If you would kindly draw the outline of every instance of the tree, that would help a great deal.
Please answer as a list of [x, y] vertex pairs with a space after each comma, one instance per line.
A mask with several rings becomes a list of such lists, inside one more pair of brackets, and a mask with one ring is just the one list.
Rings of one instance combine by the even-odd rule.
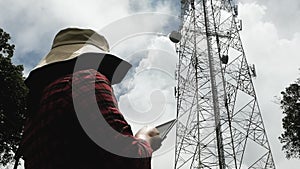
[[288, 159], [293, 158], [300, 158], [300, 79], [297, 80], [297, 81], [293, 83], [283, 91], [281, 92], [282, 96], [283, 96], [281, 101], [280, 101], [284, 116], [282, 120], [283, 127], [284, 131], [279, 138], [281, 143], [283, 143], [283, 145], [282, 149], [285, 153]]
[[9, 43], [10, 35], [4, 31], [0, 27], [0, 164], [4, 165], [4, 166], [13, 161], [14, 153], [16, 153], [21, 138], [22, 132], [22, 128], [24, 123], [26, 112], [26, 97], [28, 89], [26, 87], [24, 83], [23, 72], [23, 65], [16, 65], [12, 64], [12, 59], [14, 52], [14, 45]]

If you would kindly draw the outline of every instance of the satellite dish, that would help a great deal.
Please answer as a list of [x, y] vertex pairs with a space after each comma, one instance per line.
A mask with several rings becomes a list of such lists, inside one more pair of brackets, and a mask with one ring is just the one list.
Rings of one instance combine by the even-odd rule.
[[178, 31], [172, 31], [169, 36], [169, 38], [173, 43], [177, 43], [181, 40], [182, 36]]

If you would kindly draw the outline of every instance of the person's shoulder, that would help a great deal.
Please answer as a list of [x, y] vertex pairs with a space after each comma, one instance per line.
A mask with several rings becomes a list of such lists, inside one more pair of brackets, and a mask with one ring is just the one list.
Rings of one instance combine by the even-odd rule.
[[95, 84], [102, 83], [106, 84], [107, 85], [111, 86], [111, 83], [109, 79], [103, 74], [97, 70], [93, 69], [83, 69], [85, 70], [80, 70], [73, 73], [73, 78], [79, 78], [83, 80], [94, 81], [95, 81]]

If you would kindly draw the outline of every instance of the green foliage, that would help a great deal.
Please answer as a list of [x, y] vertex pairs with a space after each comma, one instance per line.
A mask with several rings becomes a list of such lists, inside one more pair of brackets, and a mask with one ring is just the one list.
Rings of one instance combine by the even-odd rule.
[[22, 129], [24, 122], [26, 111], [26, 97], [28, 89], [26, 87], [24, 83], [23, 73], [23, 66], [19, 65], [13, 65], [11, 59], [13, 56], [15, 46], [9, 43], [10, 37], [9, 33], [4, 32], [0, 27], [0, 164], [5, 165], [14, 160], [13, 157], [16, 151], [20, 141], [21, 137]]
[[288, 159], [293, 158], [300, 158], [300, 79], [294, 83], [290, 84], [291, 85], [284, 90], [286, 91], [281, 92], [282, 96], [283, 96], [281, 102], [281, 107], [283, 110], [284, 117], [282, 120], [284, 131], [279, 138], [281, 143], [283, 143], [283, 145], [282, 149], [285, 153]]

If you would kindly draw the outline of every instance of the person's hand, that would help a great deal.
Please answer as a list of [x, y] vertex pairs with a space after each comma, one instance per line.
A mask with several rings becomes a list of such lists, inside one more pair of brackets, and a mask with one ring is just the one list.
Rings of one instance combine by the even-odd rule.
[[148, 142], [151, 146], [153, 150], [154, 151], [155, 151], [161, 147], [162, 138], [159, 136], [159, 132], [156, 128], [148, 126], [146, 126], [142, 128], [136, 133], [135, 137], [140, 138], [138, 139], [142, 139]]

